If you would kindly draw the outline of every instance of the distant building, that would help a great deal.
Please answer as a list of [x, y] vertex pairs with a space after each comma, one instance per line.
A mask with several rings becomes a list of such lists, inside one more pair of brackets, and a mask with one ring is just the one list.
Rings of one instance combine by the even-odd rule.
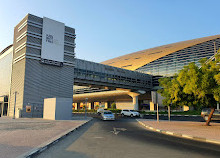
[[[199, 66], [199, 60], [206, 57], [209, 58], [215, 54], [213, 53], [220, 48], [220, 35], [206, 37], [185, 41], [175, 43], [161, 46], [148, 49], [128, 54], [118, 57], [102, 62], [104, 64], [122, 68], [135, 71], [139, 71], [147, 73], [153, 75], [157, 80], [157, 76], [171, 76], [173, 75], [183, 68], [184, 65], [187, 65], [191, 62], [195, 62]], [[159, 86], [155, 81], [154, 86]]]
[[159, 105], [162, 105], [162, 97], [154, 91], [158, 88], [159, 84], [158, 79], [164, 76], [172, 76], [184, 67], [184, 65], [188, 65], [191, 62], [195, 62], [195, 64], [199, 66], [199, 60], [203, 58], [209, 58], [213, 56], [220, 47], [220, 35], [216, 35], [214, 36], [210, 36], [191, 40], [179, 42], [152, 48], [128, 54], [118, 57], [102, 62], [104, 64], [122, 68], [135, 71], [140, 71], [149, 74], [153, 75], [153, 88], [151, 93], [151, 97], [150, 108], [152, 111], [155, 107], [155, 103], [159, 103]]

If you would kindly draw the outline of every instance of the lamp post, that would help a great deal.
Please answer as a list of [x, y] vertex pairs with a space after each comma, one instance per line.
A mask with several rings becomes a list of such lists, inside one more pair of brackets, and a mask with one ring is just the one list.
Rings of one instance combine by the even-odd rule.
[[16, 102], [16, 97], [18, 93], [17, 92], [17, 91], [14, 92], [15, 96], [14, 105], [14, 110], [13, 119], [15, 119], [15, 114]]
[[87, 104], [88, 98], [85, 98], [85, 119], [87, 119]]
[[157, 99], [158, 101], [157, 91], [155, 91], [156, 95], [156, 99], [157, 111], [157, 122], [159, 122], [159, 107], [158, 103]]

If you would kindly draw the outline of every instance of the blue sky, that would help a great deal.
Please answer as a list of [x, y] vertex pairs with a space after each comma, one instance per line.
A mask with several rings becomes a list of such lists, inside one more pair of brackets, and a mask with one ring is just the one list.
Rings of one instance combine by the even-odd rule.
[[28, 13], [30, 13], [42, 17], [44, 16], [65, 23], [65, 25], [72, 27], [76, 29], [76, 57], [82, 59], [99, 62], [126, 54], [162, 45], [191, 39], [213, 35], [220, 34], [220, 27], [219, 12], [220, 0], [61, 0], [0, 0], [0, 25], [0, 51], [13, 42], [13, 30], [15, 25]]

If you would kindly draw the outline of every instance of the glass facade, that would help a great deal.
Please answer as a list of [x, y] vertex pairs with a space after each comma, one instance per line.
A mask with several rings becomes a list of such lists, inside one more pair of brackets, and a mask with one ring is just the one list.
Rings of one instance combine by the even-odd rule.
[[7, 95], [9, 95], [10, 87], [11, 78], [12, 66], [12, 60], [13, 52], [12, 54], [13, 48], [11, 48], [5, 52], [4, 53], [0, 55], [0, 88], [1, 88], [0, 92], [0, 96]]
[[176, 73], [183, 68], [184, 65], [188, 65], [191, 62], [195, 62], [199, 67], [199, 60], [206, 57], [209, 58], [214, 55], [215, 50], [217, 51], [220, 47], [220, 37], [216, 39], [212, 40], [188, 47], [165, 56], [160, 58], [145, 65], [137, 69], [139, 71], [154, 75], [155, 76], [172, 76]]

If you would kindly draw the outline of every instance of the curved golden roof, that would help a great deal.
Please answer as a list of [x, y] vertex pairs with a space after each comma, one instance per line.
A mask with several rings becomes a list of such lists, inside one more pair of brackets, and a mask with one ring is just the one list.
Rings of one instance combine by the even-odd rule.
[[103, 64], [112, 66], [126, 69], [131, 70], [135, 70], [151, 62], [169, 54], [171, 54], [182, 49], [211, 40], [218, 38], [220, 38], [220, 35], [213, 35], [215, 36], [210, 36], [196, 39], [178, 42], [176, 43], [165, 45], [144, 50], [136, 52], [118, 57], [102, 62], [101, 63]]
[[4, 49], [4, 50], [0, 52], [0, 56], [1, 55], [4, 53], [13, 46], [12, 44], [8, 46]]

